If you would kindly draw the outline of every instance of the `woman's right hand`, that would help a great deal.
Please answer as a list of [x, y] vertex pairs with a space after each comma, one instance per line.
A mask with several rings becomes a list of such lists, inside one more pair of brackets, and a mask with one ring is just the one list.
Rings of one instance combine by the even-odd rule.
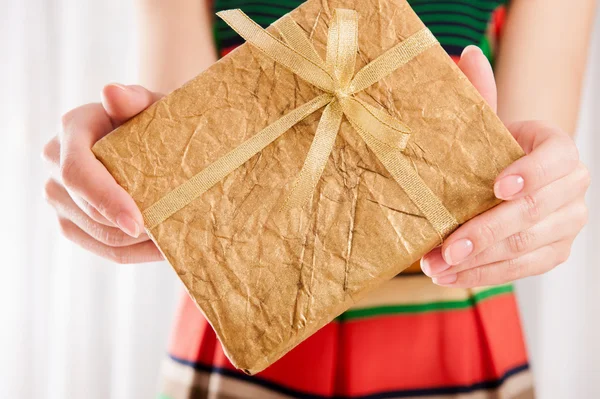
[[58, 177], [47, 179], [44, 191], [47, 202], [55, 208], [62, 234], [71, 241], [96, 254], [119, 263], [136, 263], [163, 260], [161, 253], [144, 232], [142, 215], [134, 201], [124, 189], [120, 187], [103, 165], [95, 157], [91, 150], [94, 143], [120, 125], [143, 110], [163, 96], [137, 86], [127, 86], [111, 84], [104, 87], [102, 94], [102, 102], [83, 105], [68, 112], [62, 118], [62, 132], [47, 143], [43, 151], [43, 156], [49, 163], [52, 170], [57, 172]]

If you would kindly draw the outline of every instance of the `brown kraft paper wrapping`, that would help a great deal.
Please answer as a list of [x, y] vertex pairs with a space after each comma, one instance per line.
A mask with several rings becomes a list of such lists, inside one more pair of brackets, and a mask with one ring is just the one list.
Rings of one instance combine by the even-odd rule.
[[[148, 231], [216, 332], [233, 365], [251, 374], [261, 371], [362, 298], [365, 294], [411, 265], [440, 242], [439, 236], [345, 118], [322, 176], [308, 205], [283, 212], [281, 206], [302, 166], [323, 110], [319, 110], [294, 126], [265, 149], [184, 208]], [[322, 93], [246, 43], [194, 79], [99, 141], [92, 151], [143, 210], [280, 117]], [[499, 203], [493, 193], [493, 181], [500, 171], [523, 155], [521, 149], [490, 108], [438, 44], [356, 96], [384, 110], [410, 127], [412, 133], [405, 152], [416, 171], [460, 224]], [[353, 9], [358, 12], [359, 48], [356, 71], [424, 26], [404, 0], [309, 0], [290, 14], [310, 38], [320, 55], [324, 58], [329, 23], [335, 8]], [[279, 38], [272, 26], [267, 30]]]

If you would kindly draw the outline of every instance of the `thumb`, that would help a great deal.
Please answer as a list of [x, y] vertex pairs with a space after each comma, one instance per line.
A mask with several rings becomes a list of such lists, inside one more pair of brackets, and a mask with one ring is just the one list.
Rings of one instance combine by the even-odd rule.
[[111, 120], [114, 128], [118, 126], [130, 119], [164, 96], [164, 95], [152, 92], [139, 85], [129, 85], [127, 86], [119, 84], [114, 83], [104, 86], [102, 92], [102, 104]]
[[497, 108], [497, 92], [493, 70], [487, 58], [477, 46], [470, 45], [465, 48], [462, 53], [459, 61], [458, 66], [481, 95], [496, 113]]

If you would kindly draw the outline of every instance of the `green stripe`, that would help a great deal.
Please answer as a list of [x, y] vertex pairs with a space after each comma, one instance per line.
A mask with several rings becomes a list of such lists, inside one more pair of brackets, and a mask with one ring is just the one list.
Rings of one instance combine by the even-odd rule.
[[[257, 15], [254, 13], [247, 13], [248, 16], [254, 21], [265, 28], [281, 17], [281, 14], [275, 15]], [[221, 19], [217, 19], [215, 23], [218, 30], [223, 33], [228, 32], [234, 32], [234, 30]]]
[[437, 40], [443, 45], [450, 45], [460, 47], [466, 47], [469, 45], [476, 44], [478, 43], [466, 38], [449, 36], [445, 35], [436, 35]]
[[156, 398], [159, 399], [174, 399], [169, 396], [165, 394], [161, 394]]
[[445, 301], [417, 304], [391, 305], [359, 309], [352, 309], [347, 311], [335, 320], [345, 321], [371, 317], [399, 314], [416, 313], [423, 313], [440, 311], [464, 309], [473, 307], [480, 302], [487, 299], [504, 294], [512, 293], [513, 289], [512, 285], [506, 285], [488, 289], [480, 292], [465, 300], [453, 301]]
[[477, 44], [484, 32], [479, 31], [461, 26], [451, 25], [444, 26], [436, 25], [429, 28], [436, 37], [444, 35], [451, 35], [449, 36], [458, 35], [465, 36], [473, 40]]
[[512, 284], [503, 285], [484, 290], [477, 293], [473, 296], [475, 303], [478, 303], [486, 299], [503, 294], [511, 293], [515, 292]]
[[[447, 0], [445, 1], [441, 0], [437, 0], [436, 3], [439, 4], [445, 4], [452, 3], [450, 4], [462, 3], [478, 9], [494, 9], [506, 3], [508, 0], [485, 1], [475, 2], [472, 0]], [[433, 2], [430, 0], [408, 0], [409, 4], [413, 7], [417, 5], [424, 4], [430, 4]]]
[[[430, 28], [438, 40], [443, 44], [455, 45], [460, 46], [465, 46], [476, 43], [480, 40], [481, 34], [475, 35], [473, 31], [463, 27], [454, 26], [442, 27], [435, 26]], [[215, 34], [219, 40], [226, 40], [234, 37], [238, 37], [237, 33], [234, 31], [222, 21], [218, 21], [215, 25]], [[249, 14], [253, 20], [262, 26], [267, 26], [273, 23], [278, 17], [273, 17], [257, 16]], [[452, 34], [461, 34], [471, 39], [457, 37], [453, 37]], [[480, 28], [485, 29], [485, 25]], [[240, 38], [240, 44], [242, 41]]]
[[436, 22], [447, 23], [458, 22], [470, 26], [474, 29], [479, 30], [484, 30], [487, 28], [488, 22], [483, 22], [468, 16], [464, 15], [452, 15], [451, 20], [448, 15], [440, 14], [430, 14], [426, 15], [419, 15], [425, 25]]
[[492, 50], [490, 42], [487, 36], [484, 36], [481, 40], [479, 46], [482, 51], [486, 56], [490, 62], [493, 67], [494, 64], [494, 54]]
[[435, 4], [427, 3], [425, 4], [414, 4], [412, 7], [414, 11], [418, 14], [425, 12], [430, 12], [439, 13], [448, 17], [447, 13], [458, 12], [470, 15], [484, 20], [488, 20], [496, 6], [492, 4], [489, 8], [484, 10], [478, 9], [461, 4], [449, 3], [441, 3]]
[[[217, 34], [219, 39], [227, 39], [233, 37], [239, 37], [239, 35], [223, 21], [219, 19], [215, 24], [215, 31]], [[257, 23], [263, 27], [267, 27], [281, 17], [279, 16], [260, 16], [249, 13], [249, 17]], [[240, 38], [240, 43], [242, 40]]]

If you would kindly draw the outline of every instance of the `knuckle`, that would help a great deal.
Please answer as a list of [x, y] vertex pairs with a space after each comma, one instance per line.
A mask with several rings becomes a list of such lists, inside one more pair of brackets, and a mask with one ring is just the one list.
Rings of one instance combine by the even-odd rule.
[[122, 247], [129, 244], [128, 236], [119, 229], [101, 224], [96, 222], [92, 219], [85, 218], [85, 224], [84, 231], [97, 241], [110, 247]]
[[72, 157], [67, 156], [61, 163], [60, 168], [60, 175], [63, 182], [66, 186], [72, 186], [77, 185], [79, 180], [80, 168], [78, 162]]
[[44, 183], [43, 192], [43, 196], [46, 202], [49, 203], [53, 203], [56, 196], [58, 183], [53, 179], [49, 179]]
[[547, 167], [544, 163], [540, 162], [532, 162], [531, 170], [533, 176], [533, 180], [539, 182], [543, 182], [548, 180], [548, 172]]
[[581, 202], [581, 203], [577, 205], [576, 214], [576, 220], [580, 223], [578, 223], [581, 228], [587, 224], [589, 220], [589, 210], [587, 206], [584, 202]]
[[54, 152], [57, 150], [55, 142], [56, 141], [56, 137], [54, 137], [54, 138], [47, 142], [44, 146], [42, 150], [42, 155], [43, 159], [47, 161], [51, 161], [54, 157]]
[[521, 253], [525, 251], [530, 248], [534, 240], [533, 233], [527, 230], [525, 230], [514, 234], [508, 237], [508, 246], [510, 251], [514, 253]]
[[557, 250], [556, 253], [556, 266], [566, 262], [569, 258], [571, 253], [571, 246], [569, 245], [565, 245]]
[[119, 247], [123, 246], [127, 244], [127, 237], [124, 233], [117, 229], [113, 228], [104, 228], [102, 232], [99, 236], [100, 241], [109, 246], [114, 247]]
[[95, 206], [90, 206], [91, 208], [95, 208], [99, 214], [103, 215], [107, 215], [109, 214], [113, 204], [114, 200], [111, 195], [107, 192], [103, 192], [99, 197], [94, 205]]
[[480, 242], [479, 247], [484, 248], [489, 246], [496, 241], [499, 234], [499, 230], [498, 223], [493, 220], [487, 220], [486, 222], [480, 223], [476, 231], [476, 237], [478, 237]]
[[579, 165], [577, 168], [577, 176], [578, 176], [577, 180], [580, 186], [581, 185], [586, 191], [589, 187], [591, 183], [591, 176], [589, 170], [583, 163], [579, 163]]
[[69, 239], [72, 239], [73, 235], [73, 226], [72, 222], [68, 219], [63, 217], [59, 217], [58, 221], [59, 223], [59, 229], [61, 234], [65, 237]]
[[522, 213], [525, 219], [530, 222], [534, 223], [540, 220], [541, 216], [541, 207], [540, 202], [536, 196], [531, 194], [527, 194], [521, 199], [521, 203]]
[[70, 124], [72, 120], [73, 121], [78, 110], [78, 108], [75, 108], [68, 111], [62, 115], [61, 120], [61, 124], [64, 131]]
[[78, 204], [85, 213], [92, 219], [98, 222], [103, 219], [102, 215], [88, 202], [84, 199], [80, 198], [79, 200], [79, 204]]
[[112, 247], [108, 250], [107, 257], [108, 259], [118, 264], [128, 264], [133, 263], [132, 260], [131, 251], [127, 248], [120, 248]]
[[574, 141], [571, 137], [567, 136], [564, 145], [562, 146], [564, 151], [564, 160], [566, 161], [575, 168], [579, 162], [580, 157], [578, 149]]
[[514, 258], [506, 261], [505, 274], [505, 281], [513, 281], [517, 280], [522, 277], [523, 269], [523, 261], [519, 258]]
[[477, 287], [483, 285], [483, 274], [482, 269], [481, 267], [477, 267], [475, 268], [462, 273], [465, 275], [464, 282], [466, 284], [471, 287]]

